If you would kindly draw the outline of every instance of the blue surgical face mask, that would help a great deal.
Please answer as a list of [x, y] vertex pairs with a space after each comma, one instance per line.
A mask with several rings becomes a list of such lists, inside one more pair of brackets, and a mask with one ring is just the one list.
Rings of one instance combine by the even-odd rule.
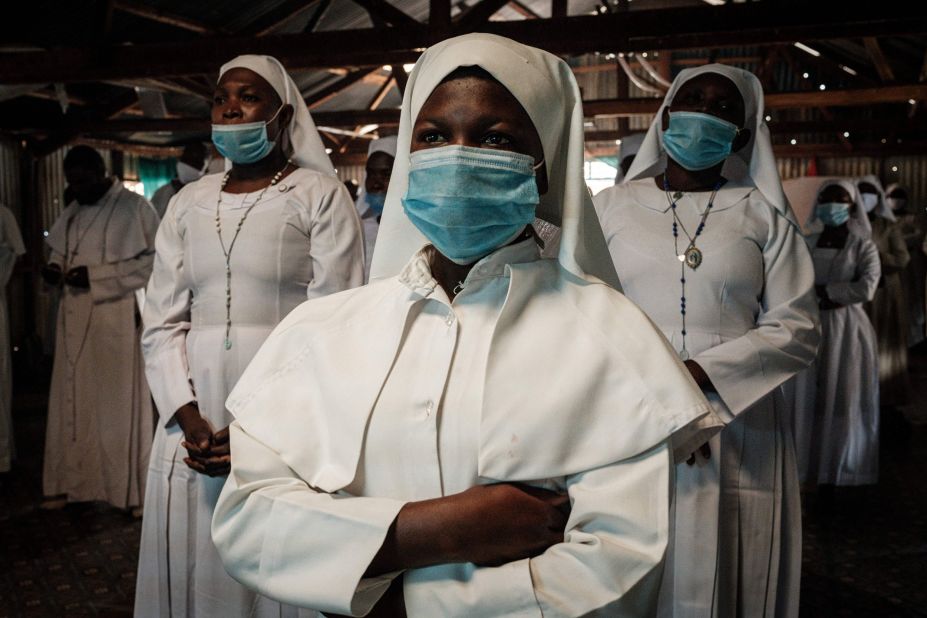
[[536, 165], [532, 156], [512, 152], [462, 146], [445, 146], [411, 153], [408, 189], [402, 201], [407, 216], [441, 254], [458, 264], [473, 263], [515, 238], [534, 218], [539, 196], [535, 173], [544, 160]]
[[872, 212], [878, 204], [878, 195], [871, 193], [863, 193], [861, 196], [866, 213]]
[[281, 106], [270, 120], [239, 124], [212, 124], [212, 141], [221, 155], [238, 164], [249, 164], [254, 163], [266, 157], [274, 148], [276, 141], [268, 138], [266, 126], [276, 118], [283, 106]]
[[366, 195], [366, 202], [371, 211], [378, 216], [382, 215], [385, 203], [386, 193], [370, 193]]
[[846, 223], [850, 215], [849, 204], [842, 202], [817, 203], [816, 210], [816, 217], [822, 221], [827, 226], [832, 227], [836, 227]]
[[667, 154], [684, 168], [691, 171], [696, 171], [710, 168], [725, 160], [731, 153], [733, 141], [740, 131], [736, 125], [709, 114], [694, 112], [670, 112], [668, 128], [663, 133], [663, 144]]

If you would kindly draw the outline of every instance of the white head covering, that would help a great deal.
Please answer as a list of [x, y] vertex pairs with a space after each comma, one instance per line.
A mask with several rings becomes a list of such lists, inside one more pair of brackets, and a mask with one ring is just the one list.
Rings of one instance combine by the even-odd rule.
[[[872, 232], [870, 222], [855, 182], [849, 179], [842, 178], [824, 180], [815, 194], [814, 204], [817, 204], [820, 196], [828, 187], [836, 185], [847, 191], [851, 198], [850, 217], [847, 224], [851, 231], [864, 238], [870, 238]], [[824, 225], [822, 221], [817, 218], [817, 210], [815, 205], [811, 210], [808, 222], [805, 227], [808, 236], [814, 236], [823, 231]]]
[[858, 178], [855, 183], [858, 191], [861, 184], [866, 183], [870, 184], [876, 188], [878, 198], [878, 202], [874, 210], [876, 215], [893, 222], [896, 221], [896, 217], [885, 201], [886, 196], [886, 192], [883, 188], [881, 182], [877, 176], [869, 174]]
[[219, 79], [228, 71], [235, 68], [243, 68], [251, 70], [266, 80], [279, 96], [283, 104], [290, 104], [294, 110], [293, 118], [286, 130], [292, 150], [291, 159], [296, 165], [330, 175], [335, 175], [335, 171], [322, 143], [313, 120], [298, 88], [281, 63], [271, 56], [255, 55], [241, 55], [226, 63], [220, 68]]
[[394, 135], [372, 140], [369, 145], [367, 156], [369, 158], [373, 154], [377, 152], [382, 152], [394, 157], [396, 156], [398, 136]]
[[644, 132], [633, 133], [622, 138], [618, 150], [618, 168], [615, 181], [615, 185], [621, 183], [624, 179], [624, 174], [622, 170], [621, 165], [625, 158], [635, 155], [638, 153], [646, 135], [645, 131]]
[[750, 139], [744, 147], [730, 155], [725, 162], [722, 173], [726, 179], [746, 182], [755, 186], [767, 201], [792, 223], [799, 226], [783, 191], [772, 147], [769, 130], [765, 120], [763, 88], [757, 77], [748, 71], [720, 64], [710, 64], [695, 68], [682, 70], [673, 82], [647, 133], [643, 143], [627, 176], [627, 180], [657, 176], [665, 170], [666, 156], [662, 141], [662, 115], [682, 85], [696, 76], [706, 73], [717, 73], [731, 80], [737, 87], [743, 97], [745, 109], [745, 128], [750, 130]]
[[590, 275], [617, 287], [618, 281], [583, 175], [584, 150], [582, 101], [579, 90], [569, 66], [555, 55], [495, 35], [475, 33], [449, 39], [429, 48], [420, 58], [410, 76], [403, 100], [398, 140], [398, 148], [371, 270], [371, 279], [384, 278], [398, 274], [412, 256], [429, 242], [406, 217], [400, 202], [408, 187], [410, 143], [415, 118], [431, 93], [447, 75], [462, 66], [479, 66], [505, 86], [526, 110], [541, 138], [548, 180], [549, 190], [541, 199], [536, 212], [538, 218], [561, 227], [562, 231], [557, 259], [566, 270], [581, 278]]

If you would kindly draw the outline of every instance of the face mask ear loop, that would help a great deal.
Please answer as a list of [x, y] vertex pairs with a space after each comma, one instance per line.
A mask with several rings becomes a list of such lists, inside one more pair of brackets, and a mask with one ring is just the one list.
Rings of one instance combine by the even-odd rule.
[[540, 161], [534, 165], [532, 169], [536, 173], [544, 164], [545, 166], [545, 159], [543, 156]]
[[[269, 120], [265, 122], [265, 127], [266, 127], [275, 120], [280, 113], [283, 108], [286, 104], [282, 103], [273, 116]], [[282, 126], [273, 141], [276, 142], [279, 140], [284, 131]]]

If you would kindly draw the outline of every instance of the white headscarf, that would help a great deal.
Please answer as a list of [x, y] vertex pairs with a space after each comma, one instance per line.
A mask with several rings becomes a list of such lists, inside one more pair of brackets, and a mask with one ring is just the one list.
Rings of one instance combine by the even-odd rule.
[[292, 151], [291, 158], [296, 165], [329, 175], [335, 175], [335, 171], [323, 145], [313, 120], [298, 88], [281, 63], [271, 56], [255, 55], [241, 55], [226, 63], [220, 68], [219, 79], [228, 71], [235, 68], [243, 68], [251, 70], [267, 81], [279, 96], [283, 104], [290, 104], [294, 110], [294, 115], [286, 130]]
[[636, 155], [639, 151], [646, 135], [646, 132], [637, 132], [621, 138], [618, 150], [618, 168], [615, 181], [615, 185], [621, 183], [624, 179], [624, 174], [621, 167], [622, 162], [628, 157]]
[[480, 66], [511, 92], [527, 112], [539, 134], [543, 147], [549, 190], [541, 199], [536, 212], [537, 217], [560, 227], [562, 231], [557, 259], [566, 270], [580, 277], [593, 276], [615, 287], [619, 285], [583, 174], [584, 151], [582, 99], [569, 65], [554, 55], [495, 35], [475, 33], [449, 39], [429, 48], [420, 58], [410, 76], [403, 100], [398, 140], [398, 148], [371, 270], [371, 279], [395, 276], [419, 249], [429, 242], [406, 217], [400, 202], [408, 187], [409, 157], [413, 124], [420, 110], [432, 92], [447, 75], [462, 66]]
[[874, 210], [876, 215], [892, 222], [896, 222], [896, 217], [886, 203], [886, 192], [877, 176], [869, 174], [858, 178], [855, 183], [858, 191], [861, 184], [868, 183], [875, 187], [878, 198], [878, 202]]
[[397, 149], [397, 143], [398, 137], [393, 135], [372, 140], [369, 145], [367, 156], [369, 158], [373, 154], [377, 152], [382, 152], [395, 158]]
[[708, 64], [700, 67], [682, 70], [675, 79], [649, 129], [642, 145], [627, 176], [627, 180], [632, 180], [657, 176], [665, 170], [666, 156], [662, 141], [662, 115], [682, 85], [696, 76], [706, 73], [717, 73], [731, 80], [736, 86], [743, 97], [745, 109], [745, 128], [750, 130], [750, 139], [744, 147], [730, 155], [725, 162], [722, 173], [725, 178], [752, 184], [777, 211], [798, 227], [798, 223], [783, 191], [772, 147], [769, 130], [765, 120], [763, 88], [757, 77], [748, 71], [720, 64]]
[[816, 236], [823, 230], [824, 226], [823, 222], [817, 218], [817, 204], [820, 196], [828, 187], [836, 185], [847, 191], [851, 198], [850, 217], [847, 224], [851, 231], [864, 238], [870, 238], [872, 231], [870, 222], [855, 182], [849, 179], [839, 178], [824, 180], [815, 194], [814, 206], [811, 211], [808, 222], [805, 227], [808, 232], [807, 236]]

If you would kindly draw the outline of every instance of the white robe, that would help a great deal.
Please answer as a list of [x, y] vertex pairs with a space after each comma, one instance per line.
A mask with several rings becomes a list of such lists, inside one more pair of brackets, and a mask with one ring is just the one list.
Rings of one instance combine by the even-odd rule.
[[[676, 469], [675, 530], [661, 595], [660, 616], [797, 616], [800, 569], [800, 495], [787, 412], [778, 387], [813, 360], [819, 338], [811, 259], [799, 231], [752, 187], [732, 182], [719, 191], [697, 244], [705, 259], [696, 271], [686, 268], [687, 350], [712, 381], [718, 393], [709, 397], [727, 427], [710, 441], [711, 459], [697, 458], [695, 465], [679, 464]], [[594, 201], [624, 293], [652, 318], [677, 351], [681, 351], [681, 265], [675, 250], [668, 196], [649, 177], [613, 187], [598, 194]], [[712, 192], [687, 193], [678, 201], [677, 212], [689, 234], [694, 234]], [[689, 245], [684, 232], [679, 229], [679, 254]]]
[[115, 182], [97, 205], [83, 206], [73, 202], [55, 222], [46, 240], [51, 248], [50, 262], [61, 265], [64, 272], [79, 265], [88, 267], [90, 286], [87, 290], [64, 285], [59, 302], [54, 363], [49, 401], [42, 491], [48, 496], [66, 494], [69, 501], [102, 500], [120, 508], [142, 506], [152, 434], [153, 413], [149, 391], [145, 382], [139, 339], [140, 333], [135, 291], [145, 285], [151, 271], [158, 218], [149, 202]]
[[873, 298], [880, 278], [879, 252], [873, 241], [851, 233], [843, 249], [814, 247], [813, 255], [817, 284], [826, 285], [827, 297], [844, 307], [821, 311], [822, 344], [814, 364], [796, 378], [794, 417], [795, 436], [801, 479], [811, 483], [845, 485], [873, 484], [878, 481], [879, 391], [878, 346], [875, 332], [862, 305]]
[[369, 281], [370, 268], [378, 234], [380, 225], [376, 215], [365, 206], [364, 212], [359, 213], [364, 237], [365, 265], [364, 279], [365, 283]]
[[359, 616], [374, 605], [398, 573], [362, 578], [403, 503], [458, 493], [478, 484], [517, 480], [571, 493], [572, 509], [563, 540], [539, 556], [492, 567], [448, 563], [403, 573], [404, 600], [409, 617], [578, 616], [650, 616], [654, 605], [667, 533], [672, 462], [667, 439], [684, 450], [716, 430], [709, 406], [649, 320], [611, 287], [570, 275], [554, 260], [541, 260], [533, 239], [501, 249], [476, 264], [452, 304], [430, 274], [427, 247], [415, 255], [401, 274], [343, 294], [304, 304], [281, 324], [256, 357], [228, 400], [236, 419], [232, 426], [233, 469], [216, 509], [212, 535], [231, 574], [261, 592], [292, 604]]
[[[209, 535], [210, 518], [225, 477], [210, 478], [187, 467], [183, 460], [187, 453], [180, 443], [184, 435], [172, 415], [187, 402], [197, 401], [200, 412], [217, 431], [232, 422], [224, 406], [225, 398], [252, 357], [276, 324], [301, 302], [362, 284], [363, 252], [358, 221], [346, 190], [337, 179], [301, 167], [270, 189], [244, 222], [231, 255], [231, 349], [225, 350], [226, 296], [225, 260], [217, 236], [215, 219], [222, 175], [211, 175], [184, 187], [172, 201], [158, 232], [156, 264], [147, 291], [143, 344], [148, 378], [160, 416], [151, 461], [146, 512], [143, 526], [136, 597], [136, 616], [246, 616], [254, 606], [258, 615], [277, 615], [281, 610], [277, 604], [260, 598], [233, 581], [223, 569]], [[259, 193], [221, 194], [222, 232], [228, 248], [244, 210], [257, 199]]]
[[12, 212], [4, 206], [0, 205], [0, 472], [9, 471], [15, 451], [12, 421], [12, 352], [10, 339], [6, 291], [17, 257], [26, 253], [18, 225]]

